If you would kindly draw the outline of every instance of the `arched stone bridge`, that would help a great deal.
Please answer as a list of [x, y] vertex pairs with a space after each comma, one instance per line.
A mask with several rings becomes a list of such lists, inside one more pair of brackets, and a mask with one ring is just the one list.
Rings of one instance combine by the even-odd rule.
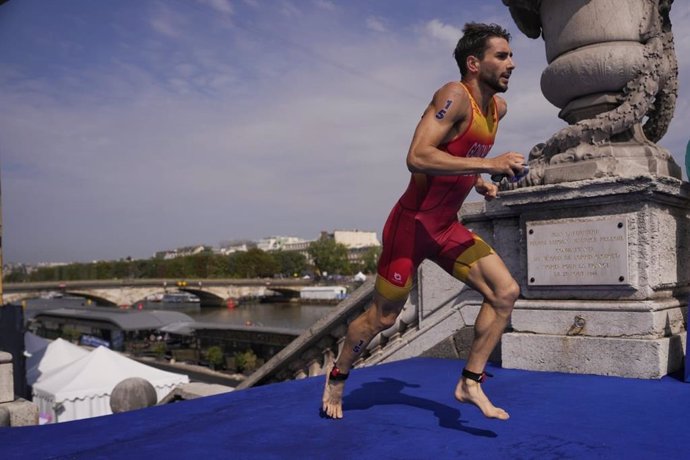
[[80, 296], [104, 305], [132, 305], [144, 300], [148, 297], [167, 292], [184, 291], [199, 297], [203, 305], [224, 305], [228, 300], [250, 297], [261, 297], [275, 293], [288, 297], [298, 297], [302, 288], [313, 284], [312, 280], [296, 279], [192, 279], [188, 280], [170, 279], [128, 279], [124, 280], [94, 280], [59, 282], [9, 283], [4, 285], [3, 302], [12, 303], [58, 292], [64, 295]]

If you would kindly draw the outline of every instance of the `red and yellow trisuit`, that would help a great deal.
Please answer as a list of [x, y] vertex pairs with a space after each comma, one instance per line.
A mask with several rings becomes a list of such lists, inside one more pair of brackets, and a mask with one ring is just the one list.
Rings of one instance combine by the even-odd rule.
[[[475, 262], [494, 251], [483, 240], [459, 223], [457, 215], [460, 208], [476, 181], [477, 174], [446, 176], [437, 176], [421, 173], [413, 173], [407, 189], [393, 208], [385, 224], [383, 234], [383, 249], [379, 261], [376, 285], [377, 292], [387, 299], [395, 301], [405, 299], [412, 287], [412, 275], [424, 258], [432, 260], [457, 279], [466, 281], [470, 268]], [[495, 96], [490, 106], [488, 113], [485, 117], [468, 89], [462, 85], [468, 94], [472, 105], [472, 118], [466, 130], [448, 143], [440, 145], [439, 149], [458, 157], [485, 157], [493, 145], [498, 126], [498, 113]]]

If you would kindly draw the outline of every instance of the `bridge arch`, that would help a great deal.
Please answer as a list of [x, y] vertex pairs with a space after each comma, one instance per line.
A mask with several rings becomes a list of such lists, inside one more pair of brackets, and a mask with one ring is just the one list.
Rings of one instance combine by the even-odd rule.
[[101, 295], [97, 295], [89, 292], [75, 291], [65, 291], [66, 296], [67, 295], [81, 297], [91, 301], [99, 305], [110, 306], [117, 306], [120, 305], [112, 299], [106, 296]]
[[217, 305], [221, 306], [225, 304], [228, 299], [224, 295], [219, 295], [207, 289], [200, 288], [186, 287], [178, 287], [177, 290], [189, 293], [199, 298], [202, 305]]

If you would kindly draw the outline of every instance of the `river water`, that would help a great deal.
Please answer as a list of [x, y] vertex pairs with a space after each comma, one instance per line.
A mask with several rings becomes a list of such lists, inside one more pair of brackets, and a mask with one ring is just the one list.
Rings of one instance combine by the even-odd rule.
[[[132, 310], [138, 310], [140, 304], [142, 310], [165, 310], [182, 312], [197, 321], [236, 325], [272, 327], [300, 331], [307, 329], [324, 316], [331, 312], [335, 305], [319, 305], [291, 303], [243, 303], [232, 309], [225, 307], [200, 307], [198, 303], [183, 303], [143, 302], [134, 306]], [[88, 303], [84, 298], [76, 297], [62, 297], [64, 298], [45, 299], [39, 298], [27, 300], [25, 310], [25, 319], [29, 319], [41, 311], [58, 308], [81, 308], [88, 307]]]

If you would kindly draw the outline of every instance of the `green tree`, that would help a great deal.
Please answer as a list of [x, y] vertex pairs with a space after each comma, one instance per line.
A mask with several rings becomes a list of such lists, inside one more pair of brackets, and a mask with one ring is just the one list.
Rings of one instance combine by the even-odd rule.
[[270, 254], [274, 257], [278, 266], [278, 272], [288, 277], [300, 274], [304, 272], [307, 266], [307, 261], [305, 256], [299, 252], [291, 251], [277, 251]]
[[376, 273], [378, 265], [378, 260], [380, 256], [381, 251], [381, 247], [372, 247], [367, 249], [365, 253], [363, 254], [360, 266], [360, 270], [365, 273]]
[[167, 350], [167, 346], [165, 342], [161, 341], [159, 342], [155, 342], [151, 345], [150, 350], [151, 352], [155, 354], [157, 358], [162, 358], [164, 357]]
[[130, 266], [131, 262], [124, 260], [120, 260], [112, 262], [112, 277], [119, 279], [126, 279], [130, 278]]
[[210, 365], [212, 369], [216, 369], [220, 367], [223, 363], [224, 359], [224, 355], [222, 350], [220, 346], [210, 346], [206, 351], [206, 358]]
[[197, 278], [208, 278], [208, 272], [209, 264], [212, 254], [206, 253], [205, 252], [196, 255], [188, 256], [189, 270], [187, 276]]
[[183, 257], [177, 257], [170, 260], [165, 261], [165, 277], [170, 278], [183, 278], [187, 276], [187, 268]]
[[11, 283], [24, 282], [29, 279], [29, 275], [27, 272], [26, 267], [20, 266], [21, 267], [14, 268], [4, 274], [3, 278], [5, 282]]
[[322, 238], [313, 242], [309, 246], [308, 251], [314, 262], [315, 267], [319, 273], [338, 274], [347, 274], [351, 272], [351, 268], [349, 263], [347, 247], [340, 243], [336, 243], [333, 238]]
[[112, 262], [108, 261], [99, 261], [94, 264], [93, 263], [92, 272], [95, 279], [108, 279], [113, 278]]
[[245, 373], [250, 373], [257, 369], [258, 363], [258, 359], [256, 355], [251, 348], [241, 353], [235, 353], [234, 357], [235, 361], [238, 371]]
[[63, 326], [61, 333], [61, 337], [65, 340], [72, 342], [76, 342], [81, 336], [81, 332], [74, 327], [70, 326]]
[[236, 253], [234, 258], [235, 266], [235, 275], [241, 278], [271, 277], [278, 272], [278, 265], [273, 257], [264, 251], [257, 248], [252, 248], [245, 252]]

